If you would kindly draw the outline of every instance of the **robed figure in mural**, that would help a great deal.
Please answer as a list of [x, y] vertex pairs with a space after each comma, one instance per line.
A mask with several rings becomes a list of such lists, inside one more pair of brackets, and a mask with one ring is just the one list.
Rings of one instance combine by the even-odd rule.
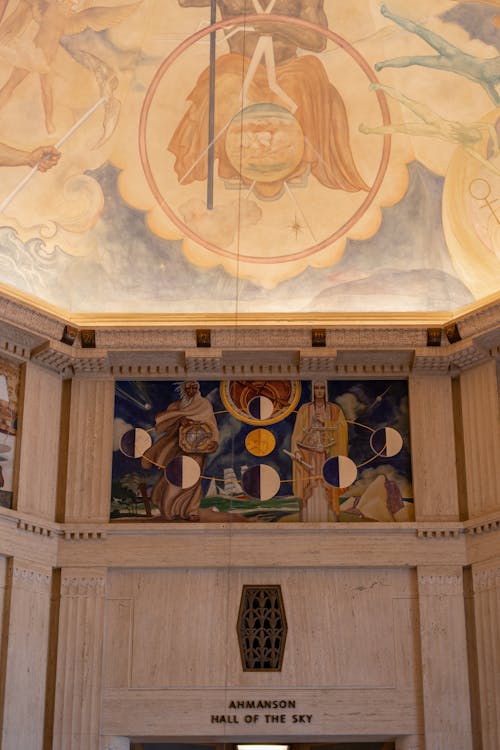
[[[156, 430], [164, 434], [142, 455], [143, 468], [166, 467], [176, 457], [186, 455], [195, 460], [202, 474], [207, 455], [217, 450], [219, 437], [217, 424], [210, 401], [200, 394], [199, 384], [196, 380], [180, 384], [178, 389], [180, 398], [169, 405], [166, 410], [156, 415], [155, 420]], [[198, 521], [202, 492], [201, 478], [192, 486], [185, 488], [176, 485], [169, 481], [163, 472], [153, 488], [151, 499], [160, 510], [160, 518], [167, 520]]]
[[294, 494], [301, 499], [301, 520], [329, 520], [333, 516], [334, 520], [338, 520], [340, 490], [329, 485], [323, 480], [322, 471], [325, 461], [334, 456], [347, 455], [348, 441], [348, 426], [342, 409], [338, 405], [327, 401], [327, 381], [314, 381], [312, 384], [313, 398], [312, 402], [304, 404], [298, 411], [292, 435], [293, 473], [293, 482]]
[[[214, 156], [218, 163], [218, 175], [223, 179], [240, 179], [237, 166], [226, 150], [224, 132], [233, 118], [241, 116], [242, 141], [269, 150], [273, 141], [287, 140], [286, 135], [279, 133], [279, 121], [283, 111], [296, 119], [303, 136], [294, 147], [300, 150], [294, 170], [271, 185], [256, 180], [256, 193], [266, 190], [264, 197], [278, 197], [285, 181], [295, 181], [305, 176], [309, 169], [320, 183], [329, 188], [354, 192], [368, 189], [355, 164], [350, 144], [347, 112], [341, 95], [330, 82], [323, 64], [316, 55], [299, 54], [299, 49], [319, 53], [326, 48], [326, 37], [310, 27], [270, 20], [227, 29], [226, 36], [229, 52], [218, 57], [215, 63], [215, 85], [213, 101], [210, 102], [210, 67], [204, 69], [188, 98], [190, 105], [171, 138], [168, 148], [175, 156], [175, 170], [182, 184], [207, 179], [208, 161], [205, 155], [210, 107], [214, 107]], [[289, 16], [324, 28], [328, 27], [322, 0], [216, 0], [222, 20], [256, 14]], [[277, 108], [275, 121], [264, 125], [254, 120], [246, 123], [245, 115], [251, 106], [264, 104]], [[210, 7], [210, 0], [178, 0], [182, 7]]]

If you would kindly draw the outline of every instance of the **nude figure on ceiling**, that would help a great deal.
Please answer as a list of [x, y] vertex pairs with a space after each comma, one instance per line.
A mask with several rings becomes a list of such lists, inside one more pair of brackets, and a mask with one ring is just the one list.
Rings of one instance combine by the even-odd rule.
[[419, 66], [446, 71], [465, 77], [481, 85], [490, 97], [495, 105], [500, 105], [500, 96], [497, 90], [497, 86], [500, 82], [500, 56], [489, 58], [482, 58], [471, 55], [461, 50], [433, 31], [407, 18], [392, 13], [386, 5], [382, 5], [380, 9], [381, 13], [405, 30], [418, 36], [430, 45], [439, 54], [435, 55], [411, 55], [394, 58], [379, 62], [375, 64], [375, 70], [379, 71], [385, 68], [400, 68], [414, 66]]

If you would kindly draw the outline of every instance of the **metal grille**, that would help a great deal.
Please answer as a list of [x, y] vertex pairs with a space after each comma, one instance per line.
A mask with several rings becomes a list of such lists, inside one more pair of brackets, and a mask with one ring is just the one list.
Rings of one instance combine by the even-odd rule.
[[280, 585], [268, 586], [261, 586], [243, 585], [237, 628], [243, 671], [281, 671], [287, 631], [287, 625]]

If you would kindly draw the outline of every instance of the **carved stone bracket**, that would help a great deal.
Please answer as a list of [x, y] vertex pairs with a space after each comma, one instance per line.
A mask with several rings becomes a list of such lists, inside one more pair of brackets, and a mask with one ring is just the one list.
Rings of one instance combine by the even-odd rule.
[[67, 345], [56, 341], [48, 341], [37, 347], [31, 353], [31, 359], [52, 370], [63, 376], [70, 376], [76, 373], [104, 373], [109, 371], [109, 365], [107, 353], [105, 351], [96, 349], [82, 349], [78, 348], [74, 349]]
[[450, 366], [460, 369], [466, 369], [482, 363], [490, 358], [489, 352], [485, 349], [478, 347], [475, 343], [467, 342], [460, 342], [456, 344], [453, 344], [450, 348], [449, 356]]
[[476, 520], [467, 521], [464, 525], [465, 529], [465, 533], [473, 535], [478, 535], [495, 531], [500, 530], [500, 518], [496, 513], [492, 516]]
[[22, 519], [18, 519], [17, 524], [17, 528], [23, 531], [29, 532], [37, 535], [42, 537], [53, 538], [58, 532], [54, 530], [54, 528], [41, 523], [31, 522]]
[[185, 369], [187, 375], [211, 374], [217, 374], [221, 372], [222, 368], [222, 354], [221, 350], [214, 349], [206, 350], [208, 349], [196, 350], [186, 350], [185, 361]]
[[300, 353], [299, 368], [301, 374], [306, 375], [318, 373], [330, 373], [334, 372], [337, 361], [337, 351], [334, 349], [324, 349], [318, 353], [318, 348], [302, 349]]
[[412, 372], [417, 373], [447, 374], [450, 367], [450, 362], [447, 348], [442, 349], [438, 348], [432, 349], [428, 348], [419, 348], [415, 350], [412, 368]]
[[61, 533], [65, 541], [81, 541], [96, 540], [94, 541], [105, 540], [107, 537], [107, 532], [105, 531], [88, 530], [80, 529], [70, 529], [66, 528]]
[[429, 527], [417, 529], [417, 537], [423, 539], [435, 539], [454, 538], [458, 538], [464, 534], [464, 529], [461, 525], [456, 527], [434, 528]]

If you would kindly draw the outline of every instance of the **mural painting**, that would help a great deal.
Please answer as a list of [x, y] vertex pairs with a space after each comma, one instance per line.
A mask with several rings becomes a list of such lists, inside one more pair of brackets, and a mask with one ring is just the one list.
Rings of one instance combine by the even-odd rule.
[[13, 480], [16, 436], [17, 428], [17, 414], [19, 394], [19, 367], [5, 360], [0, 359], [0, 507], [12, 508], [13, 492]]
[[115, 0], [0, 0], [0, 279], [8, 286], [75, 312], [180, 313], [387, 311], [453, 310], [499, 292], [500, 248], [498, 201], [500, 194], [499, 116], [500, 38], [497, 3], [448, 0], [395, 0], [379, 5], [353, 0], [348, 5], [320, 0]]
[[116, 383], [113, 462], [110, 518], [117, 521], [204, 522], [410, 521], [414, 519], [409, 440], [407, 381], [191, 381], [177, 383], [164, 381], [121, 381]]

